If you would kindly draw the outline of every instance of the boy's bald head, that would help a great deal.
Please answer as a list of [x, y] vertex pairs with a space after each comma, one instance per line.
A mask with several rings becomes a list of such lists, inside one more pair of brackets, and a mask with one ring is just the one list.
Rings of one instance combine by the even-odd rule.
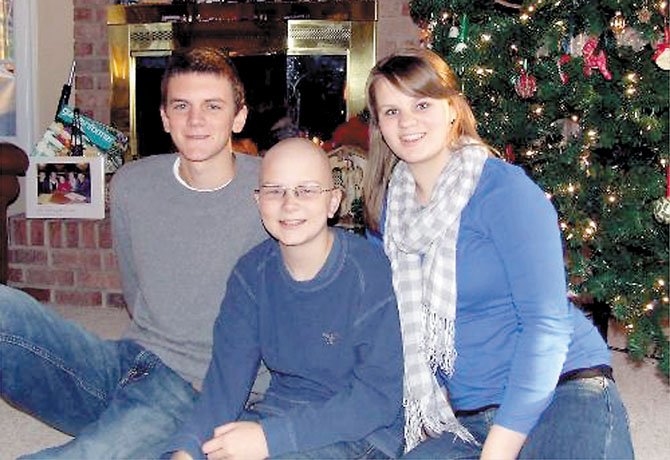
[[[260, 182], [262, 185], [271, 173], [279, 164], [290, 167], [296, 175], [301, 176], [303, 181], [315, 181], [328, 188], [333, 187], [333, 181], [330, 163], [325, 151], [311, 141], [304, 138], [289, 138], [279, 142], [267, 151], [262, 161], [261, 174]], [[276, 180], [273, 176], [272, 180]]]

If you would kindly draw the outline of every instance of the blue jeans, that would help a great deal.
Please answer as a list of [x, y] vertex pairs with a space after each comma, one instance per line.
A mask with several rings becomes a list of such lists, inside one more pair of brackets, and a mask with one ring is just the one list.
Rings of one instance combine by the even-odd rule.
[[0, 284], [0, 395], [10, 403], [61, 431], [76, 437], [64, 445], [48, 449], [22, 458], [57, 459], [155, 459], [159, 457], [165, 443], [189, 413], [197, 396], [191, 385], [162, 363], [157, 356], [131, 341], [105, 341], [88, 332], [78, 325], [65, 320], [22, 292]]
[[[524, 459], [632, 459], [634, 456], [626, 412], [614, 382], [603, 377], [594, 377], [565, 382], [557, 387], [552, 401], [528, 436], [518, 458]], [[406, 454], [403, 458], [410, 459], [479, 459], [482, 448], [465, 442], [446, 432], [441, 437], [427, 440]], [[474, 415], [459, 417], [460, 421], [482, 445], [492, 425], [497, 409], [493, 408]]]

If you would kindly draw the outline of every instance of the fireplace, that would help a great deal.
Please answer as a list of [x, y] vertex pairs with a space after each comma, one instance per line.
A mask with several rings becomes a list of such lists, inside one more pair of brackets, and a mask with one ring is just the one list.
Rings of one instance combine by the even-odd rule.
[[159, 5], [115, 5], [108, 8], [108, 21], [112, 85], [111, 122], [130, 136], [130, 148], [125, 160], [172, 151], [170, 137], [163, 132], [159, 114], [160, 96], [159, 81], [171, 52], [179, 47], [203, 45], [215, 46], [228, 51], [245, 85], [250, 112], [245, 130], [239, 136], [252, 139], [261, 150], [268, 148], [280, 135], [297, 134], [327, 140], [337, 125], [364, 109], [364, 81], [375, 60], [375, 25], [377, 14], [377, 0], [229, 3], [210, 3]]

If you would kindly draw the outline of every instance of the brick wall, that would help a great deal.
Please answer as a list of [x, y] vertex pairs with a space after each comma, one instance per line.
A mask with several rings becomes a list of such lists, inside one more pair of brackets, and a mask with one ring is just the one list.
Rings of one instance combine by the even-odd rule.
[[110, 82], [107, 31], [107, 6], [115, 3], [114, 0], [73, 0], [74, 10], [74, 58], [76, 62], [75, 103], [83, 113], [95, 119], [105, 123], [109, 123], [110, 117], [109, 103], [110, 93]]
[[124, 302], [121, 292], [120, 277], [112, 247], [110, 222], [108, 218], [101, 220], [53, 219], [27, 219], [22, 213], [9, 217], [9, 285], [22, 289], [43, 302], [57, 305], [103, 307], [124, 307]]

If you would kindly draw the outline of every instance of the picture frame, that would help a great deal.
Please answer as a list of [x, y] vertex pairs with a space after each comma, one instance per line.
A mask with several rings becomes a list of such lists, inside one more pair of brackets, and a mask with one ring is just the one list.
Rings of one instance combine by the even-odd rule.
[[58, 156], [54, 157], [31, 157], [26, 175], [25, 189], [26, 203], [26, 218], [65, 218], [88, 219], [103, 219], [105, 215], [105, 191], [104, 156], [87, 157], [83, 156]]

